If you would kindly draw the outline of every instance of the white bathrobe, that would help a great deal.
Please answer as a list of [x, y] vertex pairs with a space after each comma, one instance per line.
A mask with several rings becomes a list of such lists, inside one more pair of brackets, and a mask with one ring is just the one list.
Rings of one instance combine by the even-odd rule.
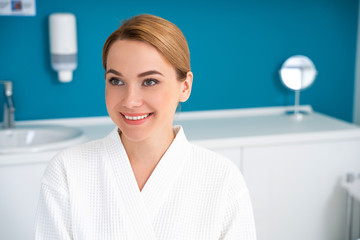
[[188, 240], [236, 239], [243, 240], [251, 240], [256, 239], [255, 228], [251, 204], [247, 188], [239, 170], [233, 163], [217, 154], [192, 144], [188, 142], [181, 127], [174, 127], [177, 135], [140, 192], [125, 150], [116, 129], [103, 139], [84, 144], [62, 151], [51, 161], [42, 179], [41, 191], [36, 220], [36, 239], [45, 239], [120, 240], [124, 239], [169, 240], [177, 239]]

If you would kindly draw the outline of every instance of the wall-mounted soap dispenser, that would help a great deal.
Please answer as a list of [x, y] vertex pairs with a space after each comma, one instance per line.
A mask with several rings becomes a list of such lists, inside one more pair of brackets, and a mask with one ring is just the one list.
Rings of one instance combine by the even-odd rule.
[[51, 59], [51, 64], [53, 69], [58, 72], [58, 77], [60, 82], [68, 82], [72, 81], [73, 76], [73, 72], [77, 67], [77, 44], [76, 23], [76, 19], [74, 15], [70, 13], [55, 13], [50, 15], [49, 20], [50, 47]]

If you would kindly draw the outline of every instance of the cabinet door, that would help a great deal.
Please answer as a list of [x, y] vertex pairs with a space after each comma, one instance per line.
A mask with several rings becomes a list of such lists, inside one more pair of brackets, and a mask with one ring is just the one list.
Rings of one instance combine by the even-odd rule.
[[40, 181], [47, 164], [48, 163], [40, 163], [36, 164], [24, 164], [4, 166], [0, 166], [0, 239], [20, 239], [25, 240], [34, 238], [34, 224], [36, 209], [40, 191]]
[[242, 170], [242, 150], [240, 147], [234, 148], [224, 148], [210, 149], [213, 151], [229, 159], [241, 170]]
[[360, 173], [360, 140], [347, 141], [317, 142], [303, 144], [245, 148], [243, 155], [243, 174], [251, 195], [259, 240], [335, 240], [344, 239], [345, 233], [346, 199], [346, 191], [340, 186], [342, 177], [349, 172]]

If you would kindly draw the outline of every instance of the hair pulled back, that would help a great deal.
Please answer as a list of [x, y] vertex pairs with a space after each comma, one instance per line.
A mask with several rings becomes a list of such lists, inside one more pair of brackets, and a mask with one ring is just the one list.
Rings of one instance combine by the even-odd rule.
[[137, 40], [150, 44], [158, 50], [171, 65], [175, 68], [178, 80], [186, 78], [187, 72], [191, 71], [190, 64], [190, 55], [188, 45], [184, 35], [176, 25], [162, 18], [153, 15], [145, 14], [141, 14], [133, 17], [123, 22], [122, 25], [109, 36], [104, 45], [102, 55], [103, 66], [106, 71], [107, 65], [107, 56], [110, 48], [113, 43], [118, 40]]

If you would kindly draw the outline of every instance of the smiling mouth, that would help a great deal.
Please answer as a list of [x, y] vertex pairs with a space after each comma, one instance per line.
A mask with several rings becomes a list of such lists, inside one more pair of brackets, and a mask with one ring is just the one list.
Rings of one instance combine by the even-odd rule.
[[144, 119], [150, 116], [152, 114], [151, 113], [147, 114], [138, 116], [128, 116], [124, 114], [121, 114], [128, 120], [135, 121]]

